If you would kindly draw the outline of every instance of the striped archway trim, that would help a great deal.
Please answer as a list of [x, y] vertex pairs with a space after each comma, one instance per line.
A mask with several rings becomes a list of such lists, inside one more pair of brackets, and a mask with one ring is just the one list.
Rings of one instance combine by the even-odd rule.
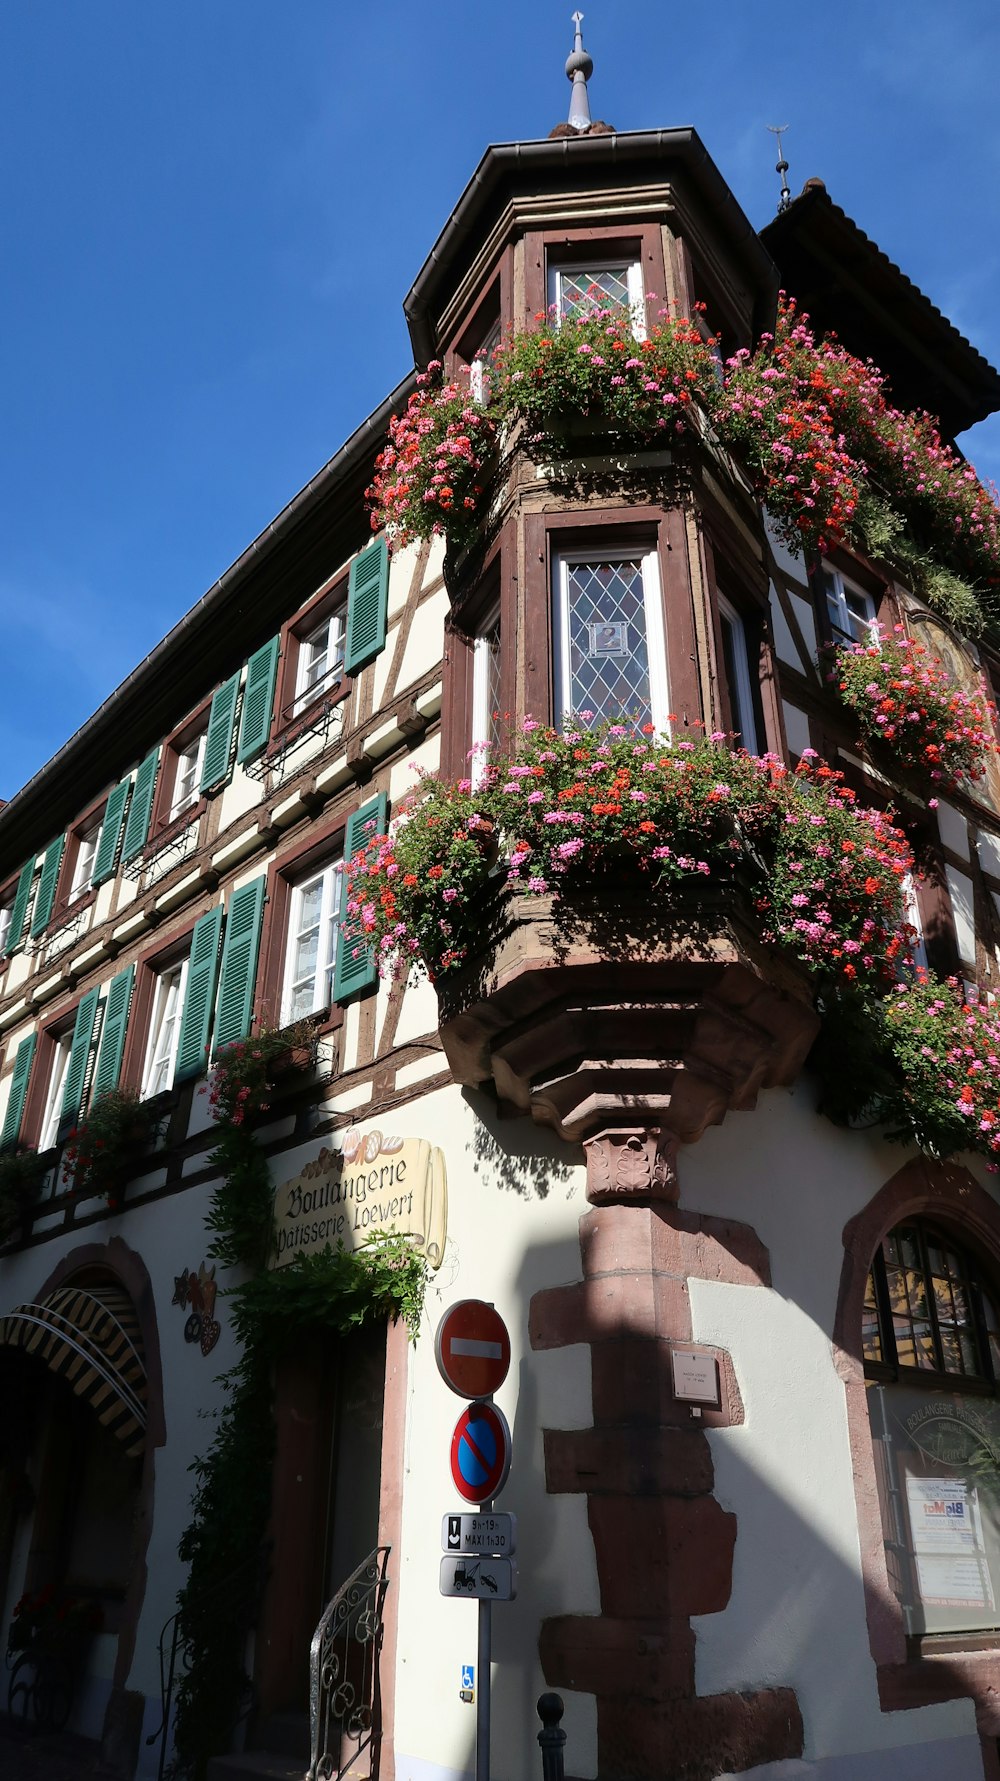
[[94, 1285], [66, 1285], [51, 1292], [40, 1303], [20, 1305], [0, 1320], [0, 1346], [14, 1347], [38, 1359], [53, 1372], [67, 1380], [75, 1392], [91, 1406], [102, 1424], [121, 1442], [130, 1458], [142, 1454], [146, 1425], [146, 1372], [137, 1314], [128, 1293], [108, 1281]]

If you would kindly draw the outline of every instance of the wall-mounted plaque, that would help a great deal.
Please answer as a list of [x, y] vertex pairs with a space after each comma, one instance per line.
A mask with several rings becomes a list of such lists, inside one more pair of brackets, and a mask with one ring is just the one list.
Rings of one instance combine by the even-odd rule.
[[675, 1399], [703, 1406], [720, 1408], [720, 1390], [717, 1359], [709, 1354], [688, 1349], [671, 1349], [673, 1389]]

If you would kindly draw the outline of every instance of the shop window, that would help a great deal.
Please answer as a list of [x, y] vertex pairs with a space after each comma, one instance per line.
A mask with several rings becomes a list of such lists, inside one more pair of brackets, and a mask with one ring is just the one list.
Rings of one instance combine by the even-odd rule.
[[738, 744], [751, 753], [759, 754], [760, 746], [754, 687], [746, 625], [744, 619], [732, 604], [720, 593], [718, 602], [723, 664], [733, 728]]
[[665, 641], [657, 553], [595, 551], [568, 553], [556, 557], [554, 583], [554, 684], [557, 721], [562, 722], [570, 715], [589, 727], [605, 721], [626, 721], [640, 727], [652, 723], [658, 731], [667, 728], [668, 704]]
[[482, 623], [473, 640], [473, 684], [470, 776], [474, 787], [482, 782], [488, 762], [496, 759], [503, 742], [501, 702], [501, 624], [499, 607], [495, 607]]
[[1000, 1627], [1000, 1405], [996, 1396], [1000, 1369], [1000, 1325], [995, 1294], [972, 1255], [947, 1232], [916, 1218], [890, 1231], [879, 1247], [868, 1278], [863, 1313], [862, 1342], [875, 1464], [889, 1577], [910, 1636], [989, 1632]]
[[871, 640], [872, 628], [876, 621], [876, 606], [872, 595], [846, 578], [839, 570], [824, 562], [820, 570], [820, 576], [832, 638], [835, 643], [858, 642], [866, 644]]
[[177, 1057], [181, 1020], [188, 978], [189, 961], [186, 957], [156, 972], [149, 1032], [144, 1063], [141, 1093], [144, 1099], [157, 1095], [172, 1086]]
[[628, 308], [632, 318], [632, 331], [638, 339], [645, 336], [644, 294], [641, 265], [638, 258], [577, 260], [569, 265], [550, 264], [548, 272], [548, 301], [558, 320], [573, 319], [597, 309]]
[[333, 984], [341, 922], [343, 890], [343, 873], [339, 857], [315, 868], [290, 887], [288, 931], [282, 994], [282, 1023], [287, 1024], [330, 1006], [333, 1000]]

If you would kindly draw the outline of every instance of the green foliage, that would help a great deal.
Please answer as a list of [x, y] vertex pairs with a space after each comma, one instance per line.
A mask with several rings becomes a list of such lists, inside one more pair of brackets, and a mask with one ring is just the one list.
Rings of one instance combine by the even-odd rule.
[[104, 1091], [93, 1101], [79, 1125], [70, 1132], [62, 1163], [64, 1181], [71, 1183], [74, 1196], [103, 1194], [112, 1208], [118, 1205], [125, 1175], [149, 1140], [156, 1116], [153, 1107], [133, 1090], [115, 1088]]
[[670, 740], [628, 722], [555, 732], [526, 718], [514, 759], [484, 765], [476, 790], [425, 779], [386, 837], [374, 837], [349, 865], [348, 910], [374, 940], [382, 969], [420, 964], [434, 981], [475, 955], [493, 928], [491, 900], [505, 885], [529, 895], [568, 897], [571, 891], [610, 883], [633, 895], [662, 897], [666, 909], [673, 890], [704, 879], [724, 887], [737, 879], [753, 896], [764, 941], [788, 950], [811, 969], [856, 978], [893, 976], [904, 947], [899, 879], [912, 863], [906, 842], [882, 813], [858, 806], [839, 773], [806, 759], [794, 775], [774, 756], [760, 758], [722, 746], [725, 737]]
[[529, 436], [555, 456], [580, 450], [577, 423], [581, 417], [598, 421], [604, 432], [632, 446], [655, 444], [691, 426], [696, 430], [695, 403], [709, 415], [718, 406], [719, 390], [716, 361], [698, 326], [687, 319], [670, 318], [664, 310], [644, 328], [644, 338], [638, 340], [632, 311], [624, 306], [603, 307], [596, 303], [583, 306], [574, 316], [558, 319], [554, 311], [538, 317], [538, 329], [517, 334], [497, 348], [494, 358], [492, 409], [505, 422], [522, 421]]
[[13, 1151], [0, 1154], [0, 1243], [18, 1230], [26, 1212], [36, 1197], [45, 1171], [34, 1151]]

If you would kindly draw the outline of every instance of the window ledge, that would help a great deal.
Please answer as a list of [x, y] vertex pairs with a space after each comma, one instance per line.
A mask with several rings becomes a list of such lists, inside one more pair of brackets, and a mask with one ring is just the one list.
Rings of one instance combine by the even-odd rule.
[[37, 937], [36, 944], [42, 946], [94, 904], [98, 894], [98, 887], [93, 887], [85, 893], [59, 905], [54, 912], [45, 930]]
[[353, 681], [345, 677], [335, 688], [319, 696], [295, 715], [284, 721], [271, 737], [264, 754], [265, 761], [282, 752], [300, 737], [304, 736], [329, 713], [345, 702], [353, 686]]
[[147, 843], [143, 856], [146, 861], [152, 861], [165, 848], [189, 827], [199, 821], [207, 806], [207, 795], [202, 795], [197, 801], [168, 822]]

